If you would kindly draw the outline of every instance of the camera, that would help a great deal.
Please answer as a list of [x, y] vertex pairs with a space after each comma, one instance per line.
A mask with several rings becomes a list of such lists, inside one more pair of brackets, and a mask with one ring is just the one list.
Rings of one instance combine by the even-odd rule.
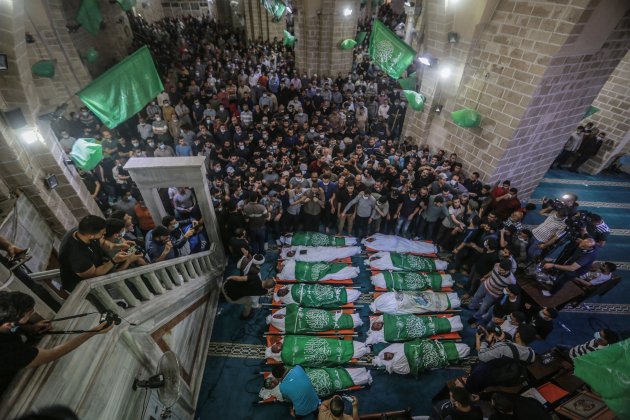
[[120, 324], [122, 320], [118, 315], [113, 312], [109, 311], [105, 311], [107, 312], [101, 313], [99, 324], [105, 322], [109, 325], [120, 325]]

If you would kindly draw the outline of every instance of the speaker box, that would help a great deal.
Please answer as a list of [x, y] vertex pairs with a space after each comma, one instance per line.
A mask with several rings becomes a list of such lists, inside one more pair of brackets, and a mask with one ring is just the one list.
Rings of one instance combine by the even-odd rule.
[[26, 126], [27, 122], [25, 118], [23, 113], [20, 108], [16, 108], [16, 109], [4, 112], [2, 114], [5, 120], [12, 129], [17, 130], [22, 128]]

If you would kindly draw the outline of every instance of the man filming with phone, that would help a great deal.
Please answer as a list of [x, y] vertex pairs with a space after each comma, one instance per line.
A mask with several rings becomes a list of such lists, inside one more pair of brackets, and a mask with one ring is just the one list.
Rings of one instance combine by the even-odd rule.
[[30, 343], [30, 336], [44, 333], [52, 329], [50, 321], [42, 320], [35, 323], [28, 323], [34, 312], [35, 302], [31, 296], [21, 292], [11, 292], [1, 291], [0, 296], [0, 361], [0, 395], [4, 392], [17, 372], [24, 368], [34, 368], [58, 359], [74, 350], [95, 335], [106, 333], [112, 328], [112, 324], [104, 322], [92, 329], [77, 335], [59, 345], [49, 349], [39, 348]]

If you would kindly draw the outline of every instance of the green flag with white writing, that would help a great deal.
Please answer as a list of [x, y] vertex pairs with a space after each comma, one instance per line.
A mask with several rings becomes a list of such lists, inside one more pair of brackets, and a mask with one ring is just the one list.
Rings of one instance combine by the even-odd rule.
[[288, 334], [305, 334], [324, 331], [354, 329], [354, 323], [351, 315], [342, 313], [339, 311], [328, 311], [320, 309], [304, 308], [295, 304], [291, 304], [286, 307], [285, 326], [285, 332]]
[[413, 90], [402, 90], [409, 104], [410, 108], [416, 111], [421, 111], [424, 109], [425, 103], [426, 98], [422, 94], [418, 93]]
[[285, 5], [282, 1], [276, 0], [261, 0], [263, 7], [273, 16], [272, 21], [278, 22], [282, 17], [286, 9]]
[[448, 366], [452, 362], [459, 360], [459, 356], [454, 342], [441, 342], [434, 340], [419, 340], [421, 339], [405, 343], [404, 348], [404, 352], [410, 367], [411, 373], [416, 374], [428, 369], [440, 368]]
[[427, 272], [431, 272], [436, 271], [436, 267], [435, 260], [431, 258], [417, 256], [409, 254], [402, 254], [393, 252], [389, 254], [394, 267], [395, 267], [401, 270], [420, 271]]
[[333, 235], [327, 235], [323, 233], [306, 231], [308, 232], [297, 232], [292, 235], [291, 242], [291, 246], [299, 246], [297, 245], [306, 246], [346, 246], [345, 238], [341, 237], [337, 237]]
[[442, 289], [442, 275], [438, 273], [403, 272], [391, 272], [387, 271], [382, 273], [388, 291], [422, 291], [430, 289], [437, 291]]
[[301, 306], [316, 308], [337, 308], [347, 304], [347, 290], [343, 287], [337, 287], [329, 285], [311, 284], [297, 284], [292, 286], [291, 291], [291, 296], [294, 301]]
[[153, 59], [148, 48], [144, 46], [104, 73], [77, 94], [89, 109], [109, 128], [114, 128], [140, 111], [164, 89], [162, 82], [155, 67]]
[[451, 325], [447, 318], [428, 316], [418, 316], [411, 314], [392, 315], [384, 313], [383, 318], [384, 337], [386, 342], [396, 342], [407, 341], [419, 338], [425, 338], [437, 334], [451, 332]]
[[335, 393], [352, 387], [354, 384], [350, 375], [346, 369], [342, 368], [307, 368], [305, 371], [311, 382], [318, 396], [321, 398], [327, 397]]
[[354, 350], [353, 341], [328, 338], [289, 335], [284, 338], [281, 354], [281, 359], [284, 364], [294, 366], [299, 364], [304, 367], [330, 367], [339, 366], [344, 364], [350, 362], [354, 354]]
[[116, 0], [117, 2], [120, 6], [123, 11], [127, 12], [132, 10], [132, 8], [136, 6], [136, 0]]
[[373, 62], [394, 79], [398, 79], [411, 63], [416, 55], [415, 51], [379, 20], [375, 20], [372, 27], [368, 52]]
[[103, 20], [98, 4], [98, 0], [82, 0], [80, 7], [76, 16], [76, 21], [95, 37], [97, 35]]
[[297, 261], [295, 264], [295, 278], [297, 281], [312, 282], [318, 281], [326, 276], [326, 275], [338, 272], [347, 267], [348, 265], [339, 263], [329, 264], [331, 263], [313, 262], [305, 262]]

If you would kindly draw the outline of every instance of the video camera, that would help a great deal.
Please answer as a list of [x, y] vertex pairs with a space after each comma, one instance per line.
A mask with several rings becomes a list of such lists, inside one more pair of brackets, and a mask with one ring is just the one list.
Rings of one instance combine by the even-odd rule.
[[101, 313], [99, 324], [105, 322], [109, 325], [120, 325], [122, 321], [121, 317], [114, 313], [110, 311], [105, 311], [107, 312]]

